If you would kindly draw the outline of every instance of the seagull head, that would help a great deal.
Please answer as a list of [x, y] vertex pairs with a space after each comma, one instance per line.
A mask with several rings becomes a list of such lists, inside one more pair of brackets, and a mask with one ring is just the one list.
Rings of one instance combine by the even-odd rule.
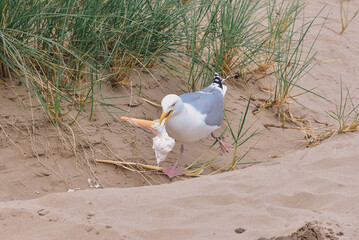
[[176, 114], [176, 113], [183, 105], [182, 99], [177, 95], [173, 94], [169, 94], [162, 99], [161, 103], [163, 111], [161, 116], [160, 119], [160, 124], [165, 118], [165, 122], [167, 122], [167, 121], [172, 114]]

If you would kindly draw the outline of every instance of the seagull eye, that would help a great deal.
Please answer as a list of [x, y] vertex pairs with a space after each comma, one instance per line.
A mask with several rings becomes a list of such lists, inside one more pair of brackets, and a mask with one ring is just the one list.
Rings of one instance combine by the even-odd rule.
[[177, 104], [175, 103], [174, 103], [170, 106], [173, 107]]

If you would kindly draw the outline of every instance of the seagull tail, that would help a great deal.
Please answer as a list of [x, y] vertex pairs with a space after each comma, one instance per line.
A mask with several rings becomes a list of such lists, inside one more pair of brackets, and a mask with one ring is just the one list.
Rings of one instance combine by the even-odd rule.
[[213, 82], [212, 83], [216, 84], [222, 89], [223, 89], [222, 82], [222, 80], [218, 73], [215, 73], [214, 76]]
[[220, 75], [217, 73], [214, 74], [213, 84], [217, 84], [219, 88], [220, 87], [222, 90], [223, 97], [225, 95], [227, 90], [227, 86], [223, 85], [223, 82], [232, 76], [228, 76], [224, 79], [221, 79]]

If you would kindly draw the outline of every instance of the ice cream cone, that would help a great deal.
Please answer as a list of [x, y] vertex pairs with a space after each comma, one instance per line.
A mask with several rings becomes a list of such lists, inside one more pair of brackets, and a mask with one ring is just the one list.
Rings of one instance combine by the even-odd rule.
[[155, 121], [139, 119], [126, 117], [121, 117], [121, 121], [122, 120], [126, 122], [130, 123], [135, 126], [143, 128], [149, 130], [153, 131], [157, 131], [157, 125], [159, 124], [155, 124], [160, 121], [158, 120], [153, 120]]

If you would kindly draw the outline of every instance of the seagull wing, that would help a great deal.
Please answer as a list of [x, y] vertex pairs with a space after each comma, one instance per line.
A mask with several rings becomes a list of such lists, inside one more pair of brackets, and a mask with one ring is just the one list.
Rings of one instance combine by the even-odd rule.
[[220, 126], [224, 118], [224, 112], [223, 95], [221, 89], [213, 86], [208, 86], [210, 87], [195, 92], [183, 94], [179, 96], [183, 102], [192, 106], [200, 113], [206, 115], [204, 122], [208, 125], [213, 126], [213, 125]]

